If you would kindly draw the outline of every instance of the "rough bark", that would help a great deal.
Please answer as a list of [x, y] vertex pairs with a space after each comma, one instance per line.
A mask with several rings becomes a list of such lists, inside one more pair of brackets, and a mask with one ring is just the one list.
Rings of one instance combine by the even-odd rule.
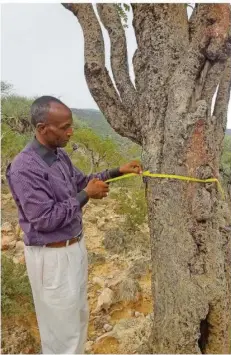
[[[100, 28], [90, 5], [80, 4], [65, 4], [77, 17], [83, 29], [85, 44], [86, 77], [90, 91], [111, 125], [121, 134], [131, 138], [143, 146], [143, 168], [155, 173], [165, 173], [205, 178], [218, 176], [221, 150], [227, 113], [231, 77], [230, 58], [230, 6], [226, 4], [197, 4], [189, 22], [184, 4], [132, 4], [134, 18], [133, 23], [138, 45], [134, 58], [134, 64], [136, 91], [131, 85], [126, 62], [125, 37], [113, 5], [99, 5], [99, 14], [111, 37], [113, 71], [120, 94], [120, 99], [112, 88], [104, 66], [103, 43]], [[230, 271], [230, 233], [225, 227], [229, 222], [230, 214], [224, 215], [224, 205], [214, 184], [195, 184], [172, 180], [160, 180], [145, 178], [152, 252], [152, 289], [154, 304], [153, 353], [226, 353], [230, 352], [230, 296], [231, 292]], [[211, 115], [211, 101], [218, 84], [219, 87], [213, 115]], [[134, 107], [133, 113], [129, 113], [131, 102]], [[121, 48], [120, 60], [116, 48]], [[121, 77], [120, 65], [124, 74]]]
[[105, 65], [104, 44], [101, 29], [91, 4], [80, 4], [74, 3], [72, 4], [64, 3], [63, 6], [71, 11], [78, 19], [82, 27], [84, 35], [85, 64], [84, 69], [86, 78], [90, 92], [102, 111], [106, 116], [110, 124], [118, 133], [131, 139], [140, 145], [141, 140], [140, 129], [135, 114], [132, 116], [127, 108], [123, 103], [117, 93], [114, 87]]

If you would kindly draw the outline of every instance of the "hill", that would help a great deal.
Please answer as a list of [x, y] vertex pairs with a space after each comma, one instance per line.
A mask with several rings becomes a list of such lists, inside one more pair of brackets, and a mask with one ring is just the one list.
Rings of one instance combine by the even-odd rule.
[[[109, 124], [103, 115], [99, 110], [93, 109], [83, 109], [71, 108], [72, 112], [77, 116], [82, 123], [86, 124], [90, 127], [98, 134], [103, 137], [108, 136], [112, 138], [113, 138], [120, 143], [125, 144], [125, 143], [129, 144], [130, 142], [131, 141], [126, 138], [122, 137], [116, 133], [113, 129]], [[226, 132], [227, 135], [231, 136], [231, 129], [227, 129]]]
[[71, 108], [72, 112], [77, 116], [79, 120], [86, 124], [95, 131], [98, 135], [103, 136], [108, 136], [112, 138], [121, 139], [121, 135], [120, 137], [113, 129], [100, 111], [93, 109], [81, 109]]

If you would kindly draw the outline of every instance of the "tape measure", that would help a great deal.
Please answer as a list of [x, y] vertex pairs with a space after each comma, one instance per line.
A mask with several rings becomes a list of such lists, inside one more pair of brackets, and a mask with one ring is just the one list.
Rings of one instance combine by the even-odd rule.
[[120, 180], [125, 178], [129, 178], [135, 176], [139, 176], [143, 177], [143, 176], [155, 178], [161, 178], [174, 179], [181, 180], [189, 182], [206, 183], [216, 183], [219, 191], [220, 191], [223, 201], [225, 198], [225, 194], [223, 189], [218, 179], [217, 178], [201, 179], [185, 176], [178, 175], [164, 174], [158, 174], [150, 173], [149, 171], [145, 171], [141, 174], [137, 174], [133, 173], [125, 174], [121, 176], [114, 178], [106, 180], [105, 182], [112, 182]]

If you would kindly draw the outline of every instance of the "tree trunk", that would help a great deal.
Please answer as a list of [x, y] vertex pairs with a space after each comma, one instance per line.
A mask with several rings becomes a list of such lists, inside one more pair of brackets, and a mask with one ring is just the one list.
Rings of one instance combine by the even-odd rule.
[[[203, 179], [218, 176], [220, 157], [226, 124], [231, 77], [230, 60], [230, 6], [226, 4], [197, 4], [190, 19], [187, 19], [186, 7], [182, 4], [132, 4], [134, 17], [133, 24], [138, 45], [134, 58], [135, 88], [131, 83], [128, 72], [125, 34], [114, 4], [98, 4], [98, 12], [101, 20], [108, 31], [111, 42], [112, 69], [119, 96], [114, 88], [105, 66], [103, 39], [99, 23], [90, 4], [64, 4], [78, 19], [82, 27], [85, 40], [85, 73], [90, 91], [110, 124], [119, 133], [143, 146], [142, 162], [145, 169], [152, 172], [191, 176]], [[223, 228], [227, 223], [227, 217], [223, 212], [224, 204], [214, 184], [189, 183], [173, 180], [145, 178], [150, 230], [152, 258], [152, 289], [154, 304], [153, 353], [227, 353], [231, 350], [230, 343], [230, 297], [231, 291], [230, 268], [230, 232]], [[211, 110], [211, 101], [218, 85], [218, 91], [213, 114]]]

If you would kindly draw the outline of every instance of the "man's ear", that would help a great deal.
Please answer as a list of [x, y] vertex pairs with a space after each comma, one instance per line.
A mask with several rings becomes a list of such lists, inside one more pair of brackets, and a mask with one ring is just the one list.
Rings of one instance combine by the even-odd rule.
[[36, 130], [41, 134], [42, 134], [46, 133], [47, 127], [48, 126], [44, 123], [38, 123], [36, 126]]

